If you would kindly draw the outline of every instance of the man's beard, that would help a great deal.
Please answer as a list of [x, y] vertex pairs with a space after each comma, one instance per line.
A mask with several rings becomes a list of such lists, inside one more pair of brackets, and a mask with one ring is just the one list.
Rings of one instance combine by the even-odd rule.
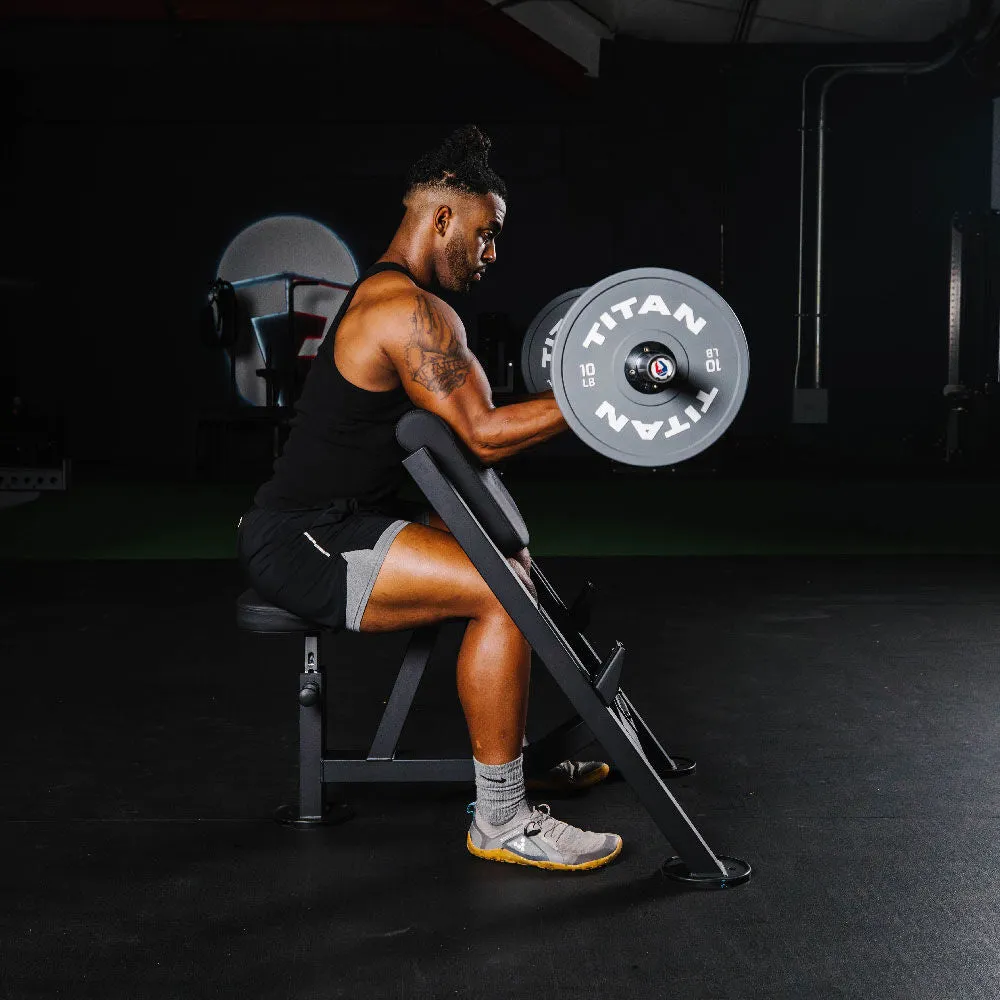
[[449, 290], [458, 291], [466, 292], [470, 290], [473, 274], [475, 270], [469, 263], [469, 246], [463, 236], [456, 235], [447, 244], [445, 248], [445, 260], [448, 268]]

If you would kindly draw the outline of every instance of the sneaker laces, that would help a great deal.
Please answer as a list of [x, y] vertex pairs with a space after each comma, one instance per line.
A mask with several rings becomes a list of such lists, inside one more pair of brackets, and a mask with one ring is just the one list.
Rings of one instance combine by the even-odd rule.
[[552, 817], [549, 804], [542, 803], [532, 807], [532, 811], [528, 821], [524, 828], [524, 834], [529, 837], [544, 833], [553, 845], [558, 848], [561, 838], [572, 828], [567, 824]]
[[532, 811], [524, 828], [524, 834], [527, 836], [534, 836], [541, 832], [545, 820], [551, 818], [550, 805], [543, 803], [532, 807]]

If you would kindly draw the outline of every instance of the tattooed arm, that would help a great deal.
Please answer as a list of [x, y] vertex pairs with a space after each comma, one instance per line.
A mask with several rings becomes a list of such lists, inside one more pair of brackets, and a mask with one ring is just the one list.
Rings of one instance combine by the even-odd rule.
[[553, 398], [540, 397], [499, 408], [494, 406], [488, 380], [478, 361], [468, 348], [465, 330], [457, 314], [443, 301], [426, 292], [416, 291], [393, 301], [384, 333], [384, 349], [399, 375], [405, 390], [415, 404], [441, 416], [483, 464], [491, 464], [544, 441], [565, 430], [567, 426]]

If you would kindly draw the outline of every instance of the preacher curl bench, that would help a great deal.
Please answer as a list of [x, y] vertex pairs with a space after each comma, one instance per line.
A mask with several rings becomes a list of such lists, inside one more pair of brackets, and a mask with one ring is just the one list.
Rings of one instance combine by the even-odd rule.
[[[625, 650], [619, 642], [603, 660], [585, 637], [587, 592], [567, 606], [533, 560], [531, 576], [538, 594], [538, 604], [508, 563], [508, 558], [529, 545], [529, 533], [515, 503], [495, 471], [475, 463], [444, 421], [430, 412], [418, 409], [406, 413], [397, 426], [397, 439], [408, 453], [404, 466], [497, 597], [575, 709], [577, 715], [525, 749], [525, 771], [541, 771], [571, 757], [596, 738], [676, 852], [662, 867], [665, 874], [693, 886], [725, 889], [748, 881], [752, 870], [745, 861], [714, 854], [669, 789], [665, 781], [694, 772], [695, 762], [666, 753], [620, 686]], [[298, 810], [284, 809], [279, 818], [294, 825], [309, 826], [329, 821], [329, 807], [324, 804], [324, 785], [332, 783], [426, 781], [473, 783], [472, 759], [407, 759], [396, 756], [396, 745], [441, 627], [414, 629], [367, 758], [327, 759], [324, 754], [324, 670], [319, 661], [318, 640], [325, 627], [303, 620], [267, 602], [250, 589], [239, 597], [236, 623], [243, 629], [262, 634], [301, 634], [305, 640], [305, 659], [299, 679], [300, 726]]]

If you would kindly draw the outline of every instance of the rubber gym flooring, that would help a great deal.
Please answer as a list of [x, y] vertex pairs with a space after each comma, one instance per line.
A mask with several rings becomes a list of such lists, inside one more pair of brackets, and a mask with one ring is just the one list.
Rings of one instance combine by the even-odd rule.
[[[549, 873], [477, 861], [463, 849], [471, 787], [386, 785], [344, 789], [356, 815], [341, 826], [306, 832], [278, 826], [270, 813], [294, 797], [299, 641], [239, 633], [233, 605], [244, 584], [229, 550], [247, 487], [80, 481], [68, 492], [1, 510], [0, 725], [5, 750], [0, 818], [0, 996], [7, 998], [520, 998], [876, 998], [970, 1000], [1000, 996], [1000, 908], [993, 859], [1000, 815], [1000, 697], [996, 485], [971, 483], [729, 484], [742, 515], [696, 480], [629, 488], [629, 506], [579, 508], [579, 483], [515, 490], [535, 531], [535, 553], [561, 591], [591, 578], [599, 589], [590, 636], [600, 651], [620, 637], [628, 649], [623, 686], [669, 749], [698, 759], [698, 772], [674, 790], [713, 849], [750, 860], [756, 873], [748, 885], [722, 892], [686, 890], [659, 874], [670, 849], [623, 781], [613, 779], [582, 796], [551, 801], [561, 819], [622, 834], [626, 848], [613, 866], [586, 875]], [[406, 635], [325, 639], [322, 653], [332, 684], [330, 748], [363, 749], [388, 693]], [[403, 735], [400, 752], [451, 755], [468, 751], [449, 664], [460, 634], [450, 626]], [[569, 712], [539, 664], [535, 667], [531, 727], [540, 730]], [[671, 510], [688, 511], [683, 533], [672, 530]]]

